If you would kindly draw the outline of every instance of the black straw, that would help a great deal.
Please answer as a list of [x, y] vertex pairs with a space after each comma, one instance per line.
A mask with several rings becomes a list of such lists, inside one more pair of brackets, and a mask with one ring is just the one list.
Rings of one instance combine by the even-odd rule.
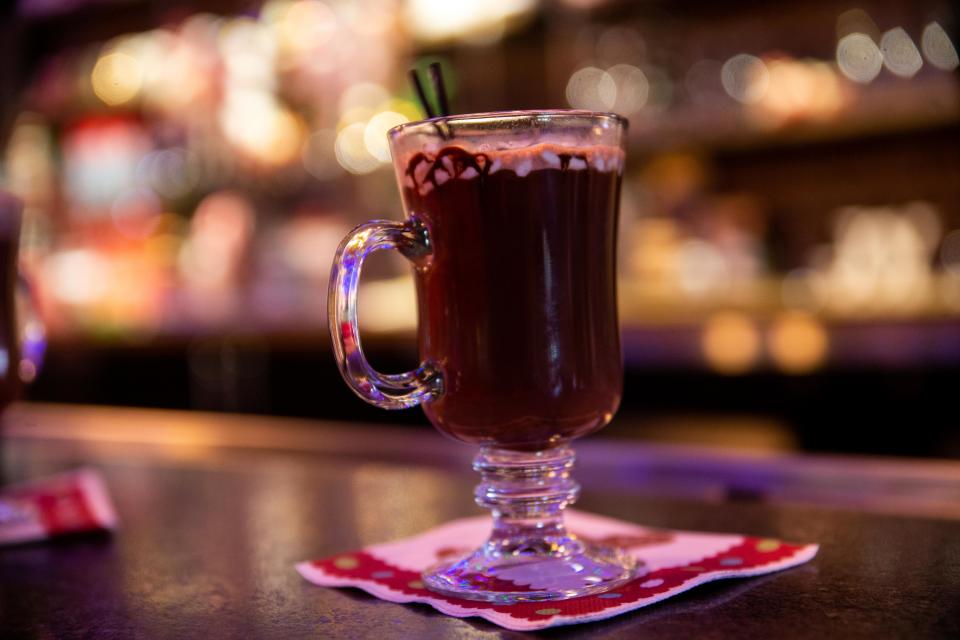
[[418, 75], [416, 69], [411, 69], [409, 72], [409, 76], [421, 105], [428, 118], [431, 119], [435, 117], [435, 114], [427, 98]]
[[434, 90], [437, 99], [440, 115], [445, 117], [450, 115], [447, 93], [445, 89], [441, 67], [438, 62], [434, 62], [429, 65], [429, 74]]

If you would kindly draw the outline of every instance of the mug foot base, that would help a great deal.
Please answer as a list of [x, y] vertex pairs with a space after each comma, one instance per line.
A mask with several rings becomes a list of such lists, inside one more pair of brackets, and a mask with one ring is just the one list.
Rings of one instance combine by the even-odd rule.
[[504, 604], [561, 600], [607, 592], [647, 573], [642, 564], [619, 548], [580, 543], [576, 552], [562, 555], [552, 554], [525, 554], [495, 555], [487, 553], [483, 548], [460, 560], [435, 566], [424, 572], [422, 579], [429, 590], [451, 597]]

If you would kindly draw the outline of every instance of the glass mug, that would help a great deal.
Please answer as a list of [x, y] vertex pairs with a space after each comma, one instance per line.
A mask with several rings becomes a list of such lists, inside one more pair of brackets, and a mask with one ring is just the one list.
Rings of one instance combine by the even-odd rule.
[[[336, 358], [346, 383], [364, 400], [387, 410], [421, 405], [435, 428], [459, 440], [481, 446], [473, 467], [483, 475], [475, 494], [477, 503], [493, 511], [493, 529], [488, 541], [465, 557], [429, 568], [422, 578], [428, 589], [454, 597], [505, 603], [562, 599], [606, 591], [637, 577], [642, 569], [625, 551], [580, 540], [565, 528], [561, 510], [578, 498], [579, 486], [569, 475], [575, 457], [568, 441], [600, 429], [612, 419], [621, 399], [623, 371], [616, 301], [616, 243], [626, 121], [617, 115], [575, 111], [525, 111], [464, 115], [400, 125], [388, 133], [406, 216], [405, 222], [372, 221], [355, 228], [341, 243], [333, 265], [328, 300], [329, 323]], [[364, 358], [357, 331], [357, 286], [363, 261], [371, 252], [396, 248], [414, 265], [418, 303], [420, 368], [399, 375], [376, 372]]]

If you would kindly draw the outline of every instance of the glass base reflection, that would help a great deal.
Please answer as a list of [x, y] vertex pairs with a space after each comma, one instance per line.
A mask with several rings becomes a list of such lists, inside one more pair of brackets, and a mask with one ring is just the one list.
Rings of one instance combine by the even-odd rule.
[[519, 452], [484, 447], [475, 460], [474, 467], [484, 479], [476, 489], [476, 501], [493, 512], [493, 529], [490, 537], [482, 546], [465, 557], [436, 565], [423, 573], [423, 581], [428, 589], [441, 594], [464, 599], [502, 603], [535, 602], [565, 599], [606, 592], [643, 575], [646, 571], [642, 564], [623, 550], [582, 540], [566, 530], [562, 510], [577, 499], [580, 486], [569, 476], [575, 455], [567, 445], [539, 452]]

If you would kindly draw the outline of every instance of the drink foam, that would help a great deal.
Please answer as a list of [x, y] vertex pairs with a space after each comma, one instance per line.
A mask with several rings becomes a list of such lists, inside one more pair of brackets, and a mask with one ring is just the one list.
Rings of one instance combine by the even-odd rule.
[[484, 148], [491, 145], [482, 144], [472, 148], [455, 144], [436, 144], [426, 145], [420, 150], [412, 151], [402, 155], [398, 166], [402, 167], [401, 182], [405, 188], [416, 190], [422, 196], [452, 179], [469, 180], [502, 171], [510, 171], [522, 178], [537, 170], [555, 169], [575, 171], [590, 168], [596, 171], [623, 173], [624, 153], [620, 147], [608, 145], [584, 145], [572, 146], [551, 142], [543, 142], [521, 147]]

